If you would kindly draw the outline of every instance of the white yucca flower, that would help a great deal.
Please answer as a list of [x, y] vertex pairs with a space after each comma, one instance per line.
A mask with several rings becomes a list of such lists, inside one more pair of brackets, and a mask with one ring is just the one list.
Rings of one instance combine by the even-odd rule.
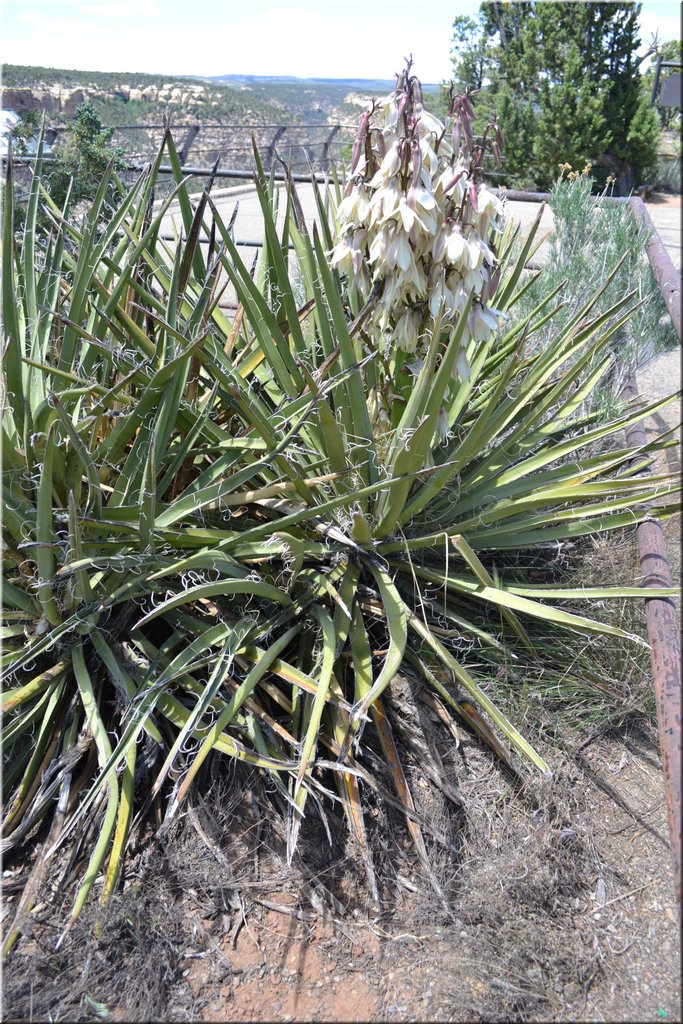
[[[351, 174], [338, 210], [339, 234], [330, 258], [333, 265], [352, 278], [362, 300], [377, 296], [364, 328], [370, 344], [385, 355], [397, 351], [417, 354], [410, 366], [420, 365], [419, 357], [429, 335], [429, 326], [439, 314], [444, 328], [455, 321], [473, 292], [474, 303], [462, 343], [463, 353], [456, 363], [456, 373], [462, 377], [468, 372], [464, 352], [471, 340], [485, 341], [498, 326], [499, 314], [486, 303], [497, 259], [488, 237], [501, 231], [503, 202], [478, 180], [487, 138], [475, 145], [471, 128], [473, 112], [467, 95], [453, 97], [446, 125], [423, 109], [420, 83], [410, 75], [410, 62], [395, 90], [362, 116], [353, 152]], [[496, 131], [492, 148], [497, 156], [500, 132], [495, 123], [486, 129]], [[377, 422], [382, 396], [375, 395]]]

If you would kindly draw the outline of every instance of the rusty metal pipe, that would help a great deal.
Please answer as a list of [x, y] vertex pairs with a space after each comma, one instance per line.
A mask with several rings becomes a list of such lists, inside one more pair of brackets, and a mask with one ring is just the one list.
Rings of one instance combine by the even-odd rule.
[[[674, 885], [679, 917], [679, 928], [683, 929], [682, 839], [683, 821], [681, 804], [682, 770], [681, 658], [678, 619], [675, 602], [671, 599], [654, 596], [645, 600], [647, 632], [651, 648], [651, 663], [657, 711], [659, 737], [666, 796], [668, 825], [674, 876]], [[627, 207], [636, 220], [650, 232], [645, 249], [662, 297], [681, 343], [681, 297], [680, 276], [657, 232], [642, 199], [629, 196]], [[654, 519], [642, 522], [637, 528], [638, 551], [643, 585], [654, 589], [671, 587], [672, 583], [661, 524]], [[632, 425], [626, 432], [627, 443], [641, 446], [647, 441], [643, 422]], [[623, 392], [624, 397], [636, 400], [638, 396], [635, 381], [631, 375]]]
[[[683, 909], [682, 870], [681, 852], [683, 821], [681, 804], [682, 770], [681, 656], [676, 606], [671, 598], [656, 597], [654, 593], [652, 598], [645, 598], [645, 609], [648, 638], [651, 646], [651, 663], [656, 703], [661, 756], [666, 794], [668, 825], [673, 865], [675, 891], [679, 914], [679, 926]], [[661, 524], [655, 519], [647, 519], [637, 526], [637, 539], [642, 585], [654, 589], [672, 587], [672, 583]], [[627, 444], [635, 446], [644, 445], [647, 441], [644, 425], [640, 422], [630, 426], [626, 432]], [[634, 401], [638, 399], [637, 387], [631, 374], [622, 392], [622, 397]]]
[[642, 199], [638, 197], [629, 197], [626, 203], [627, 207], [638, 223], [649, 231], [649, 236], [644, 247], [663, 299], [677, 334], [680, 344], [681, 340], [681, 285], [680, 274], [676, 269], [653, 223]]

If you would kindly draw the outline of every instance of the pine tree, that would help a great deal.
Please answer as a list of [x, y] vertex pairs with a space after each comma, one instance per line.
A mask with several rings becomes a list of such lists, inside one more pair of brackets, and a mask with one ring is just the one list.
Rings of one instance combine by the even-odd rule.
[[566, 3], [529, 0], [512, 4], [489, 0], [481, 4], [478, 20], [457, 18], [454, 24], [454, 60], [458, 79], [476, 87], [472, 80], [476, 71], [480, 90], [474, 102], [482, 118], [492, 106], [496, 106], [506, 139], [504, 171], [510, 182], [548, 187], [557, 175], [558, 163], [567, 163], [580, 169], [588, 163], [597, 163], [617, 179], [620, 194], [628, 194], [656, 158], [659, 122], [642, 83], [639, 67], [644, 58], [637, 58], [639, 3], [619, 2]]

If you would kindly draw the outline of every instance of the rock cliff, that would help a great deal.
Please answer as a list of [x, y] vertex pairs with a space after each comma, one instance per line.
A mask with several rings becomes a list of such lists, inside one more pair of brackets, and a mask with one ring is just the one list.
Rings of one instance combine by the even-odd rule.
[[2, 107], [19, 113], [31, 109], [45, 111], [53, 120], [70, 119], [81, 103], [87, 100], [126, 103], [133, 102], [179, 109], [189, 114], [210, 110], [220, 105], [221, 91], [207, 84], [182, 80], [156, 85], [116, 84], [115, 88], [107, 89], [86, 85], [69, 86], [58, 84], [19, 87], [7, 86], [2, 89]]

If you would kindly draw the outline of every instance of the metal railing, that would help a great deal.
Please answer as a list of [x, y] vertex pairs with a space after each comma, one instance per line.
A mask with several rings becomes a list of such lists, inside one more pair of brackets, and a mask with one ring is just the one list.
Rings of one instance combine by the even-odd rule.
[[[252, 136], [256, 141], [264, 164], [269, 170], [277, 156], [295, 171], [312, 168], [323, 173], [327, 172], [336, 152], [351, 143], [357, 129], [356, 125], [338, 122], [318, 124], [309, 123], [295, 124], [249, 122], [235, 124], [216, 121], [206, 121], [199, 124], [185, 121], [170, 124], [175, 133], [181, 132], [177, 146], [181, 164], [188, 163], [191, 153], [194, 158], [201, 156], [208, 164], [227, 157], [241, 169], [253, 160]], [[105, 130], [113, 130], [112, 145], [126, 144], [126, 155], [130, 162], [138, 164], [156, 155], [166, 129], [164, 123], [105, 125]], [[46, 140], [51, 146], [68, 127], [61, 126], [46, 126], [44, 132]], [[135, 135], [143, 137], [136, 143]]]

